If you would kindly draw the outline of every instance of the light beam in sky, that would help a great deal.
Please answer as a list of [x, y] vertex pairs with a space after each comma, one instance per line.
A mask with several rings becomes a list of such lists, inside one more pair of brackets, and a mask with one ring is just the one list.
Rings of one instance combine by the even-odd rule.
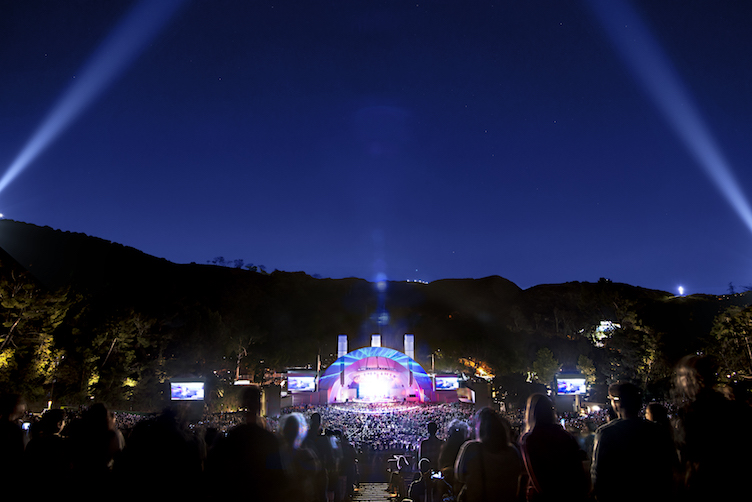
[[0, 179], [0, 193], [83, 112], [133, 61], [173, 15], [184, 0], [142, 0], [126, 16], [92, 56], [72, 85], [67, 89]]
[[739, 185], [731, 168], [702, 119], [688, 92], [673, 70], [670, 62], [635, 11], [624, 0], [590, 0], [589, 4], [628, 66], [694, 158], [752, 232], [752, 209]]

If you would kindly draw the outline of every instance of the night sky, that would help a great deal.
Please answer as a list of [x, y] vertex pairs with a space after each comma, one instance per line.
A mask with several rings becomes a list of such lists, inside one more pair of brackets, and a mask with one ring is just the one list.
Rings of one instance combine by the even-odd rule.
[[[641, 33], [648, 33], [671, 74], [678, 79], [746, 198], [752, 195], [752, 2], [648, 0], [630, 3], [646, 30], [615, 11], [609, 26], [588, 1], [449, 1], [445, 2], [367, 1], [186, 1], [68, 126], [0, 192], [0, 211], [7, 218], [111, 240], [178, 263], [205, 263], [217, 256], [325, 277], [427, 281], [500, 275], [525, 288], [538, 284], [609, 279], [649, 288], [720, 294], [752, 284], [752, 229], [713, 181], [623, 54], [624, 46], [644, 62]], [[94, 55], [138, 2], [79, 0], [0, 0], [0, 174], [9, 167], [64, 94], [81, 79]]]

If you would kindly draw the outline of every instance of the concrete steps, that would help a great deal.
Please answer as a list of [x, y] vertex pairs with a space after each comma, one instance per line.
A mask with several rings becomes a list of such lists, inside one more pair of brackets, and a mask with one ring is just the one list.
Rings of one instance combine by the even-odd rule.
[[353, 501], [362, 502], [376, 502], [395, 501], [399, 502], [396, 497], [387, 492], [388, 483], [360, 483], [358, 490], [354, 493]]

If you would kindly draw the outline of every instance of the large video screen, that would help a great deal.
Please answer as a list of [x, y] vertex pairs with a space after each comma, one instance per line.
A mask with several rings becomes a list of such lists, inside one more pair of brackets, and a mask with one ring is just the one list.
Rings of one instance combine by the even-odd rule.
[[204, 400], [204, 382], [197, 381], [195, 382], [170, 382], [170, 392], [171, 400], [178, 401], [200, 401]]
[[459, 377], [455, 376], [435, 376], [436, 390], [455, 390], [459, 388]]
[[315, 376], [288, 375], [287, 382], [287, 387], [288, 391], [293, 392], [315, 392]]
[[560, 395], [583, 395], [587, 394], [586, 382], [585, 378], [557, 378], [557, 393]]

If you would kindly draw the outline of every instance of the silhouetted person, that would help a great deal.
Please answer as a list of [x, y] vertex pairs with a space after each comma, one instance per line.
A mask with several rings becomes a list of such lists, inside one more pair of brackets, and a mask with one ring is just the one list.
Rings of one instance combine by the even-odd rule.
[[439, 466], [439, 455], [444, 442], [436, 436], [438, 429], [438, 425], [433, 421], [428, 423], [427, 427], [429, 435], [427, 439], [421, 441], [419, 447], [419, 459], [426, 458], [430, 460], [432, 466]]
[[432, 479], [432, 467], [431, 462], [426, 456], [419, 460], [418, 466], [420, 474], [419, 478], [411, 483], [408, 492], [408, 498], [414, 502], [441, 502], [443, 490], [443, 486], [447, 486], [443, 480], [438, 480]]
[[104, 405], [100, 403], [95, 403], [84, 412], [81, 418], [72, 423], [70, 429], [70, 439], [73, 482], [99, 489], [103, 489], [110, 486], [112, 479], [112, 469], [115, 457], [120, 453], [124, 444], [124, 439], [117, 429], [114, 418]]
[[37, 425], [36, 431], [27, 445], [24, 454], [24, 473], [28, 484], [42, 491], [48, 489], [61, 490], [70, 473], [71, 468], [70, 453], [68, 441], [60, 435], [65, 423], [65, 411], [58, 409], [53, 409], [45, 412]]
[[463, 485], [463, 500], [467, 502], [515, 501], [519, 493], [519, 480], [524, 468], [518, 450], [510, 444], [508, 430], [500, 416], [490, 408], [483, 408], [476, 413], [475, 418], [476, 440], [468, 441], [461, 448], [455, 466], [455, 476]]
[[286, 477], [286, 490], [285, 499], [289, 501], [312, 502], [323, 502], [326, 498], [327, 494], [321, 491], [326, 474], [313, 451], [305, 446], [304, 442], [308, 429], [305, 417], [298, 412], [283, 416], [279, 425], [282, 438], [282, 461]]
[[354, 446], [349, 440], [346, 434], [342, 433], [340, 439], [341, 443], [343, 464], [340, 470], [341, 475], [344, 474], [345, 478], [345, 497], [352, 497], [354, 491], [354, 487], [357, 483], [357, 453]]
[[130, 498], [137, 499], [146, 497], [155, 499], [168, 497], [177, 498], [195, 496], [200, 489], [199, 482], [203, 476], [204, 447], [203, 440], [190, 433], [179, 420], [176, 411], [168, 408], [157, 417], [139, 422], [130, 435], [126, 446], [115, 465], [115, 472], [122, 491]]
[[409, 462], [405, 456], [406, 455], [396, 454], [394, 458], [389, 460], [390, 463], [394, 462], [390, 475], [388, 490], [396, 495], [400, 499], [406, 496], [407, 491], [406, 488], [406, 477], [405, 477], [410, 470]]
[[639, 389], [628, 382], [609, 386], [609, 399], [619, 418], [600, 427], [596, 432], [591, 472], [594, 492], [597, 502], [631, 501], [663, 501], [672, 499], [674, 495], [673, 485], [674, 471], [677, 464], [676, 452], [673, 445], [667, 437], [661, 427], [638, 416], [641, 406], [641, 399]]
[[335, 491], [339, 476], [337, 470], [335, 455], [330, 438], [321, 430], [321, 415], [318, 413], [312, 413], [310, 420], [310, 428], [304, 438], [304, 447], [313, 451], [327, 475], [321, 479], [322, 483], [321, 489], [324, 491], [327, 500], [334, 500]]
[[244, 390], [241, 403], [246, 410], [244, 423], [231, 429], [225, 438], [221, 438], [210, 452], [207, 461], [208, 492], [212, 493], [216, 490], [221, 490], [230, 497], [239, 497], [251, 499], [277, 501], [288, 500], [284, 496], [288, 481], [285, 476], [281, 456], [281, 445], [275, 435], [258, 425], [259, 415], [261, 407], [261, 391], [256, 387], [250, 387]]
[[661, 426], [673, 442], [674, 439], [674, 434], [673, 427], [670, 421], [667, 408], [661, 404], [656, 402], [652, 402], [646, 407], [645, 416], [646, 420], [653, 422]]
[[717, 367], [709, 357], [689, 356], [681, 360], [676, 369], [675, 384], [680, 398], [678, 414], [677, 443], [680, 452], [685, 486], [685, 499], [692, 501], [723, 500], [739, 500], [740, 494], [749, 492], [748, 481], [752, 468], [752, 435], [750, 428], [752, 417], [749, 406], [741, 401], [731, 401], [714, 389]]
[[458, 494], [461, 488], [461, 484], [455, 480], [454, 467], [460, 448], [468, 440], [469, 430], [469, 426], [463, 421], [455, 419], [448, 425], [448, 437], [442, 446], [439, 458], [439, 470], [442, 472], [444, 479], [452, 488], [453, 493]]
[[589, 480], [583, 465], [585, 454], [579, 447], [576, 439], [558, 424], [553, 406], [548, 397], [542, 394], [533, 394], [527, 399], [526, 418], [526, 433], [522, 436], [520, 445], [528, 475], [527, 500], [531, 502], [558, 501], [585, 501], [589, 492]]
[[22, 459], [24, 452], [24, 433], [19, 421], [25, 413], [27, 404], [19, 394], [3, 394], [0, 398], [0, 476], [7, 482], [18, 482], [22, 466]]

